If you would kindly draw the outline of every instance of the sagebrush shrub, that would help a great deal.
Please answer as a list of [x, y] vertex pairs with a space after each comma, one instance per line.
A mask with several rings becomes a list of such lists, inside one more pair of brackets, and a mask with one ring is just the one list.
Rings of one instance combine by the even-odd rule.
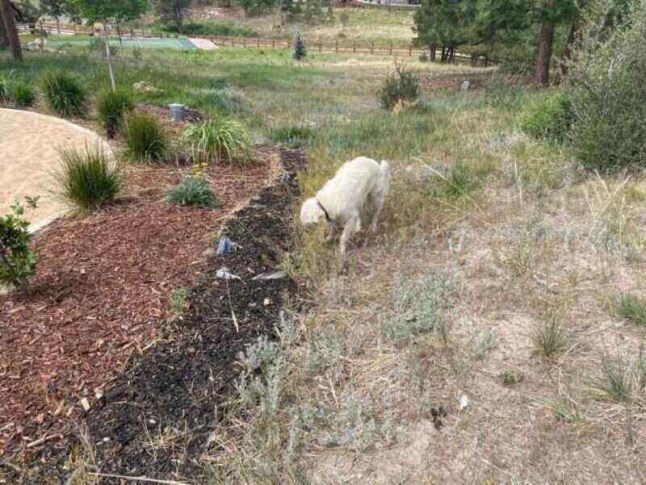
[[161, 125], [155, 116], [148, 114], [134, 112], [126, 119], [124, 134], [127, 146], [127, 155], [136, 161], [143, 162], [159, 162], [163, 160], [167, 151], [167, 137]]
[[188, 126], [184, 132], [184, 140], [188, 147], [193, 162], [206, 162], [210, 163], [223, 162], [245, 164], [250, 161], [252, 144], [249, 134], [243, 125], [235, 121], [224, 118], [214, 118]]
[[386, 109], [391, 110], [397, 106], [405, 107], [414, 105], [418, 99], [420, 94], [420, 85], [418, 76], [414, 72], [407, 70], [403, 65], [397, 65], [395, 72], [387, 77], [378, 93], [378, 96], [381, 106]]
[[98, 114], [101, 122], [106, 130], [107, 137], [111, 139], [115, 137], [118, 131], [122, 128], [125, 116], [131, 112], [134, 108], [134, 103], [132, 94], [128, 91], [122, 89], [117, 91], [107, 90], [100, 94], [98, 100]]
[[521, 115], [520, 124], [523, 131], [536, 138], [543, 139], [558, 143], [564, 142], [567, 138], [571, 126], [574, 119], [574, 115], [571, 102], [567, 94], [563, 92], [555, 92], [535, 100], [530, 104], [526, 112]]
[[571, 99], [575, 118], [570, 135], [571, 143], [578, 159], [587, 168], [606, 172], [615, 171], [628, 167], [646, 167], [646, 93], [644, 87], [644, 76], [646, 72], [646, 0], [636, 0], [624, 24], [608, 33], [604, 27], [607, 22], [602, 18], [590, 19], [582, 40], [570, 66], [568, 82], [572, 93]]
[[217, 203], [208, 181], [204, 176], [198, 175], [185, 175], [179, 184], [169, 189], [166, 195], [166, 201], [180, 205], [201, 205], [211, 207], [215, 207]]
[[82, 116], [86, 113], [86, 95], [85, 90], [79, 79], [64, 72], [60, 71], [50, 71], [45, 73], [42, 79], [42, 83], [43, 93], [50, 108], [58, 114], [65, 117]]
[[110, 157], [100, 146], [87, 147], [83, 150], [65, 149], [60, 152], [61, 165], [56, 175], [63, 198], [82, 211], [96, 209], [114, 200], [122, 188], [122, 174]]

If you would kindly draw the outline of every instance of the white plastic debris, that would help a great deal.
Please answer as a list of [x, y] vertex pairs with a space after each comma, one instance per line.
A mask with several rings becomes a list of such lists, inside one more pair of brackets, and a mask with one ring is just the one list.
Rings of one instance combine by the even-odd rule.
[[255, 281], [261, 280], [263, 281], [270, 280], [274, 280], [283, 279], [288, 276], [287, 275], [285, 271], [276, 271], [278, 272], [268, 273], [263, 273], [258, 275], [251, 279]]
[[223, 267], [216, 271], [216, 277], [221, 279], [230, 280], [236, 279], [238, 280], [242, 279], [240, 277], [231, 273], [230, 272], [228, 268], [224, 267]]
[[469, 398], [464, 394], [462, 394], [459, 399], [459, 408], [460, 410], [464, 410], [470, 403]]
[[226, 236], [222, 236], [219, 241], [216, 253], [218, 256], [230, 253], [240, 247]]

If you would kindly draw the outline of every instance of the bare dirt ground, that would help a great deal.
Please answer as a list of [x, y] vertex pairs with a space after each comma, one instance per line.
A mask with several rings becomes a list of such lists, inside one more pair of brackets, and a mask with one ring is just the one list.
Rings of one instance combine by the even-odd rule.
[[109, 148], [97, 134], [89, 130], [62, 119], [28, 111], [0, 109], [0, 213], [8, 213], [10, 205], [17, 201], [24, 203], [24, 196], [39, 196], [38, 208], [29, 212], [30, 221], [35, 228], [66, 212], [66, 205], [55, 195], [55, 186], [54, 173], [58, 165], [58, 149], [63, 148], [83, 148], [87, 145], [99, 144], [109, 151]]

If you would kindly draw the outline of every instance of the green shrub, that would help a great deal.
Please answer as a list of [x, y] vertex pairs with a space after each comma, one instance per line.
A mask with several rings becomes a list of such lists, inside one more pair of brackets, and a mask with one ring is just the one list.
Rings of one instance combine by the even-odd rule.
[[[239, 37], [256, 37], [257, 33], [252, 29], [243, 26], [239, 26], [229, 21], [220, 22], [210, 21], [193, 21], [182, 24], [182, 34], [190, 36], [216, 36]], [[163, 31], [173, 33], [179, 33], [176, 26], [172, 24], [165, 24], [161, 27]]]
[[14, 81], [9, 85], [10, 97], [14, 104], [19, 107], [27, 107], [32, 106], [34, 102], [36, 97], [34, 89], [30, 85], [23, 82], [18, 81]]
[[180, 184], [171, 188], [167, 193], [166, 200], [179, 205], [201, 205], [211, 207], [215, 207], [217, 203], [207, 179], [202, 176], [197, 175], [185, 175], [182, 179]]
[[43, 88], [43, 93], [50, 108], [58, 114], [65, 117], [82, 116], [86, 113], [86, 96], [85, 91], [79, 79], [60, 71], [49, 71], [44, 74], [42, 82]]
[[128, 118], [125, 125], [124, 135], [126, 140], [127, 148], [127, 154], [136, 161], [145, 162], [158, 162], [164, 159], [167, 149], [167, 139], [162, 127], [157, 118], [152, 115], [144, 113], [133, 113]]
[[272, 141], [282, 144], [290, 148], [301, 148], [313, 137], [314, 133], [312, 129], [298, 126], [290, 126], [288, 127], [284, 127], [276, 128], [271, 131], [271, 137]]
[[66, 149], [60, 152], [61, 166], [56, 175], [62, 197], [82, 211], [96, 209], [114, 200], [122, 186], [122, 177], [121, 173], [109, 156], [100, 146], [87, 147], [83, 150]]
[[418, 76], [401, 65], [397, 65], [395, 72], [387, 77], [382, 87], [378, 92], [378, 96], [381, 106], [386, 109], [390, 110], [398, 106], [405, 107], [414, 105], [418, 100], [420, 93], [419, 81]]
[[24, 289], [28, 286], [30, 277], [34, 274], [36, 263], [36, 256], [30, 247], [31, 235], [28, 229], [29, 223], [23, 218], [24, 210], [22, 206], [17, 203], [11, 207], [13, 213], [0, 217], [0, 283]]
[[558, 143], [564, 142], [574, 119], [571, 102], [565, 93], [561, 92], [556, 92], [536, 100], [530, 104], [526, 112], [521, 116], [520, 123], [521, 127], [525, 132], [534, 137], [544, 139]]
[[118, 91], [107, 90], [100, 94], [98, 100], [98, 110], [99, 118], [106, 130], [107, 137], [111, 139], [115, 137], [117, 133], [122, 127], [125, 116], [131, 112], [134, 108], [134, 103], [131, 93], [125, 90], [116, 90]]
[[189, 148], [191, 157], [193, 161], [213, 163], [214, 162], [235, 162], [243, 164], [250, 160], [252, 143], [249, 135], [244, 126], [237, 122], [223, 118], [214, 118], [188, 126], [184, 132], [184, 138]]
[[9, 87], [10, 83], [9, 79], [6, 77], [0, 76], [0, 103], [9, 101], [10, 99], [10, 91]]
[[298, 61], [302, 60], [307, 56], [307, 52], [304, 40], [302, 35], [299, 31], [295, 37], [294, 41], [293, 52], [293, 58]]
[[627, 167], [646, 167], [646, 93], [643, 83], [646, 70], [646, 0], [637, 0], [629, 14], [624, 27], [615, 29], [609, 33], [602, 29], [598, 29], [599, 22], [592, 22], [583, 35], [583, 39], [570, 67], [569, 82], [572, 93], [572, 106], [576, 116], [570, 135], [571, 143], [578, 159], [586, 168], [607, 172], [617, 171]]

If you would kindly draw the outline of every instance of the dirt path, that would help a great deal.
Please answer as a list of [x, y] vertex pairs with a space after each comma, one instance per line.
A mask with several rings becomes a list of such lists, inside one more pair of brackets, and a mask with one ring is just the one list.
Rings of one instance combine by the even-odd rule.
[[11, 204], [16, 200], [23, 201], [25, 196], [40, 196], [38, 207], [35, 211], [27, 213], [33, 228], [38, 228], [65, 212], [66, 208], [63, 202], [57, 199], [53, 174], [58, 164], [58, 151], [61, 147], [70, 148], [82, 148], [87, 144], [100, 144], [109, 150], [109, 148], [97, 134], [82, 127], [61, 119], [27, 111], [0, 109], [0, 214], [7, 213]]

